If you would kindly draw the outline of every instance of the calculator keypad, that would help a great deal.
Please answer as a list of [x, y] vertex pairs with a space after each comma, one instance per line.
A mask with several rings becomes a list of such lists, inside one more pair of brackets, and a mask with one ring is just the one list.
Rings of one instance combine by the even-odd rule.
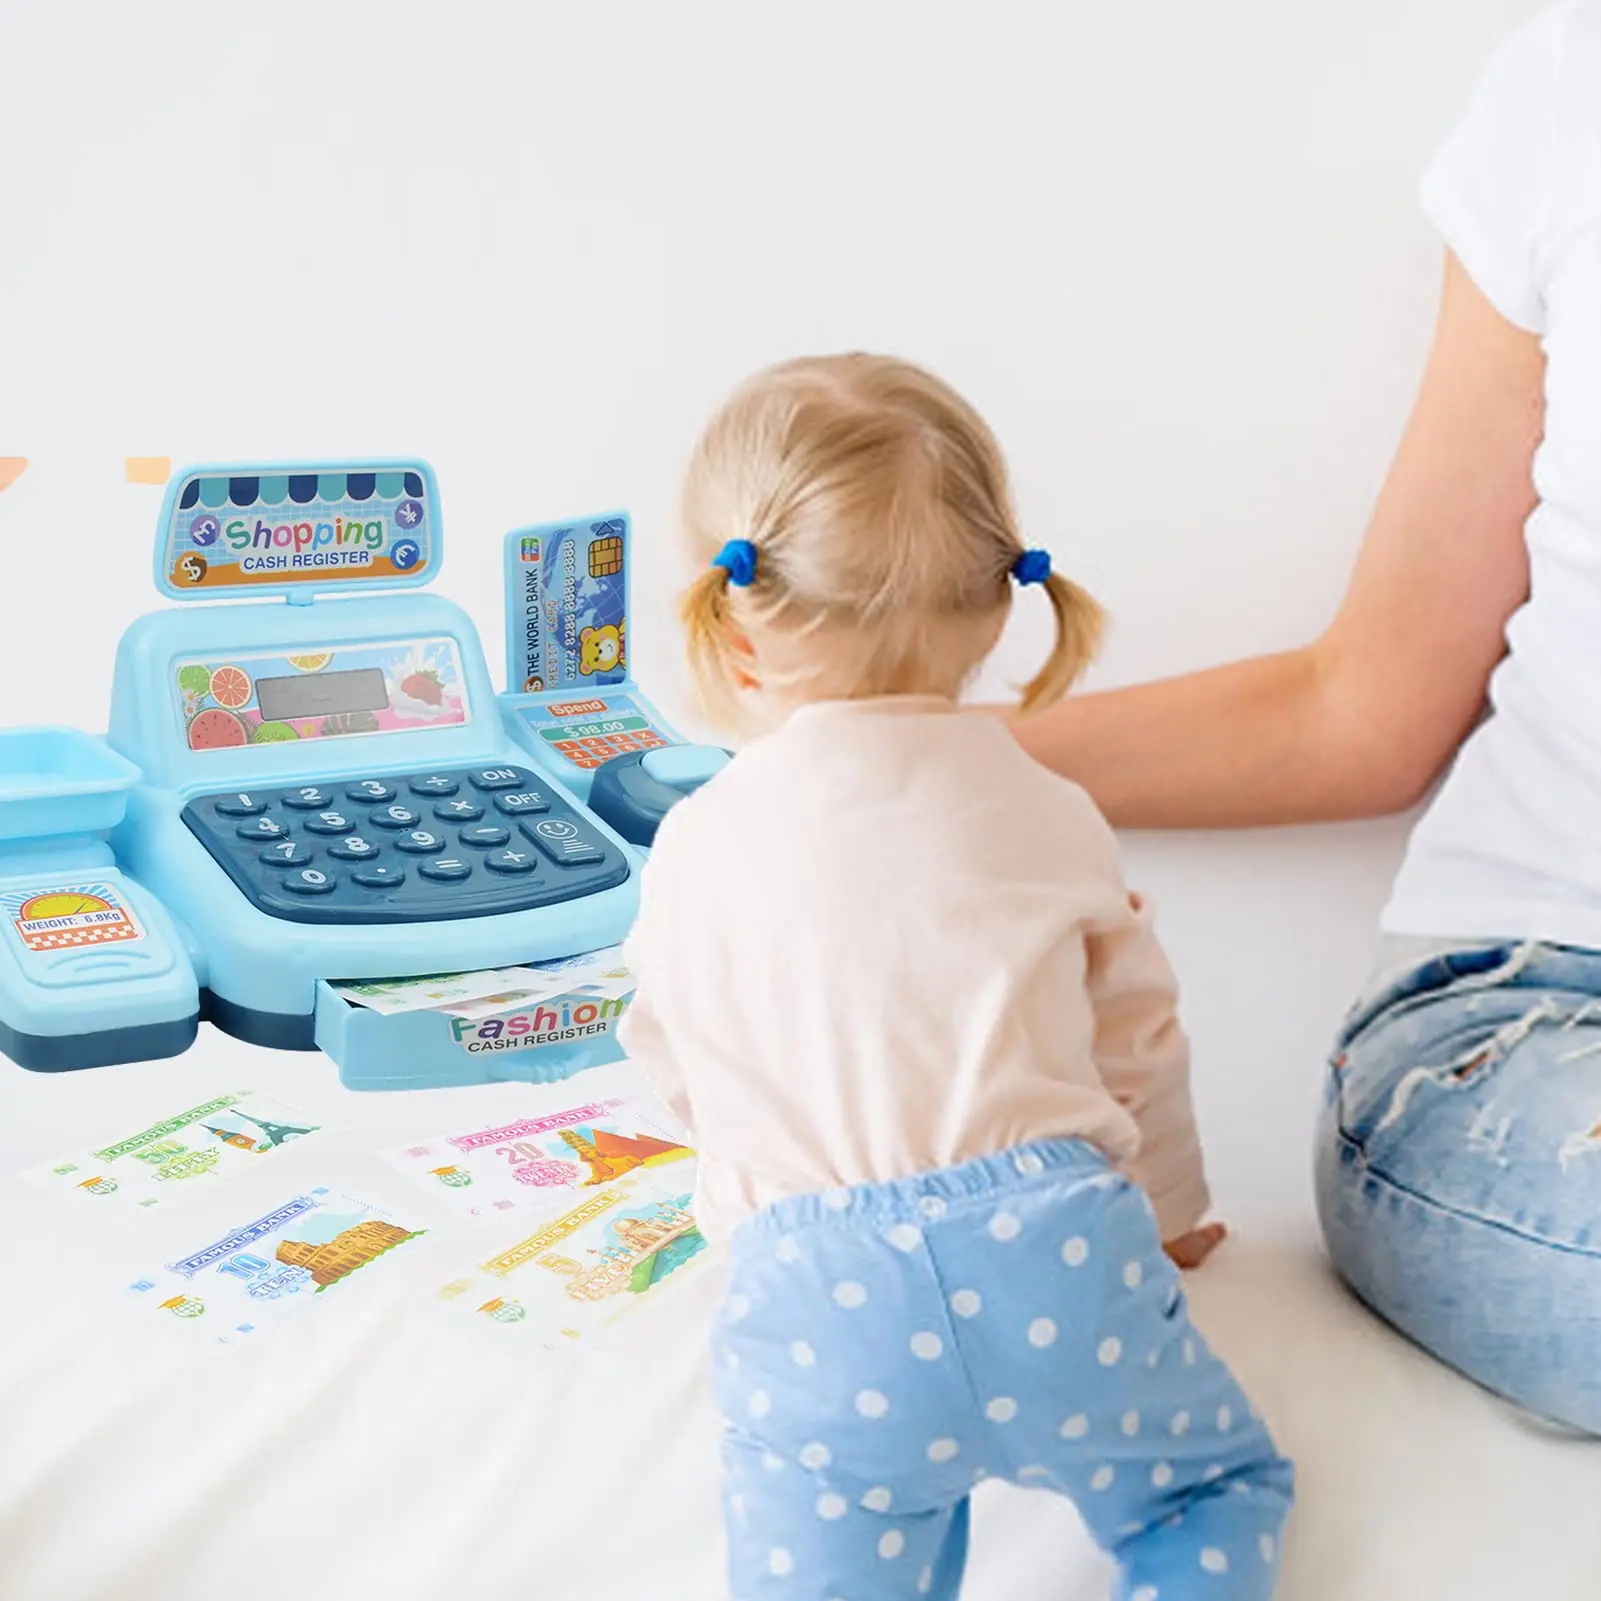
[[269, 915], [304, 923], [354, 924], [430, 921], [504, 913], [567, 901], [614, 887], [628, 879], [627, 858], [582, 814], [556, 796], [525, 767], [442, 770], [198, 796], [183, 808], [184, 821], [252, 903]]

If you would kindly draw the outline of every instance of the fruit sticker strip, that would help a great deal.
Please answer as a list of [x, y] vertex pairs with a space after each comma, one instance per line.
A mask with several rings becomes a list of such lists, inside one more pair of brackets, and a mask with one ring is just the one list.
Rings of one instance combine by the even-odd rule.
[[536, 1356], [553, 1359], [583, 1350], [597, 1333], [637, 1309], [652, 1293], [694, 1264], [694, 1271], [705, 1265], [705, 1244], [692, 1211], [692, 1176], [681, 1168], [611, 1183], [593, 1192], [523, 1236], [509, 1238], [498, 1253], [480, 1258], [442, 1287], [438, 1297], [458, 1323], [471, 1320], [519, 1359]]
[[319, 1304], [357, 1274], [367, 1277], [394, 1252], [427, 1232], [367, 1201], [321, 1186], [299, 1191], [251, 1220], [185, 1240], [183, 1250], [130, 1285], [130, 1293], [167, 1329], [188, 1328], [189, 1336], [237, 1345], [261, 1329]]
[[175, 674], [176, 705], [190, 749], [203, 751], [291, 741], [332, 738], [465, 724], [471, 717], [455, 642], [445, 637], [348, 648], [179, 662]]
[[671, 1168], [675, 1182], [688, 1186], [695, 1152], [672, 1136], [644, 1100], [611, 1098], [520, 1118], [504, 1125], [434, 1138], [384, 1153], [388, 1161], [399, 1171], [466, 1216], [490, 1221], [515, 1212], [548, 1212], [569, 1205], [574, 1194], [592, 1190], [625, 1177]]
[[252, 1091], [225, 1094], [154, 1120], [146, 1127], [105, 1140], [97, 1148], [72, 1153], [23, 1175], [29, 1182], [67, 1198], [72, 1205], [89, 1210], [140, 1211], [196, 1193], [210, 1192], [217, 1179], [257, 1168], [261, 1161], [286, 1146], [322, 1131], [318, 1121]]

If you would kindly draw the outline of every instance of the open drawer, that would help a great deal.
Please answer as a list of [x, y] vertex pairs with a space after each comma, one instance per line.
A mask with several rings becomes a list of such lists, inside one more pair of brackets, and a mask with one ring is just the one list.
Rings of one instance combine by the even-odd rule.
[[622, 1060], [615, 1029], [632, 996], [605, 998], [586, 995], [554, 996], [495, 1017], [468, 1020], [428, 1009], [386, 1016], [349, 1001], [326, 981], [317, 984], [315, 1043], [337, 1064], [345, 1087], [355, 1090], [388, 1090], [451, 1087], [498, 1081], [559, 1082], [587, 1068]]

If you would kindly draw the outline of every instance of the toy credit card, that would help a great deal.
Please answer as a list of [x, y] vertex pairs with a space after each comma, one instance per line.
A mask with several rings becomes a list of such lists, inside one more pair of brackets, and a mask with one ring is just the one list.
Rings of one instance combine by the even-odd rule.
[[72, 1153], [23, 1175], [27, 1180], [63, 1196], [82, 1208], [118, 1211], [143, 1210], [188, 1194], [209, 1191], [219, 1179], [254, 1168], [285, 1146], [321, 1132], [319, 1121], [254, 1092], [242, 1090], [177, 1110], [101, 1142], [97, 1147]]
[[297, 1190], [274, 1205], [229, 1227], [208, 1229], [184, 1240], [178, 1252], [131, 1284], [128, 1293], [163, 1327], [188, 1330], [185, 1335], [233, 1345], [269, 1326], [336, 1298], [351, 1279], [380, 1273], [396, 1251], [426, 1233], [415, 1218], [403, 1217], [365, 1200], [323, 1185]]
[[694, 1151], [673, 1136], [644, 1101], [610, 1097], [522, 1117], [493, 1126], [439, 1136], [384, 1153], [391, 1165], [465, 1216], [492, 1220], [513, 1212], [552, 1212], [568, 1204], [581, 1193], [626, 1177], [672, 1170], [684, 1187], [693, 1168]]
[[530, 694], [619, 685], [627, 678], [626, 641], [628, 515], [620, 512], [596, 518], [531, 526], [508, 534], [505, 547], [507, 614], [508, 685]]

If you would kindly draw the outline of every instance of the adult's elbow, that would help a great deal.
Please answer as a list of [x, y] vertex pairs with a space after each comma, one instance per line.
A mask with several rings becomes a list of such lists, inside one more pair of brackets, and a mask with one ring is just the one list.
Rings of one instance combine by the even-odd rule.
[[1410, 811], [1426, 800], [1453, 759], [1460, 744], [1475, 722], [1480, 708], [1409, 699], [1392, 683], [1381, 682], [1372, 672], [1352, 671], [1325, 657], [1318, 662], [1317, 716], [1322, 724], [1320, 743], [1329, 767], [1330, 815], [1352, 818], [1386, 816]]

